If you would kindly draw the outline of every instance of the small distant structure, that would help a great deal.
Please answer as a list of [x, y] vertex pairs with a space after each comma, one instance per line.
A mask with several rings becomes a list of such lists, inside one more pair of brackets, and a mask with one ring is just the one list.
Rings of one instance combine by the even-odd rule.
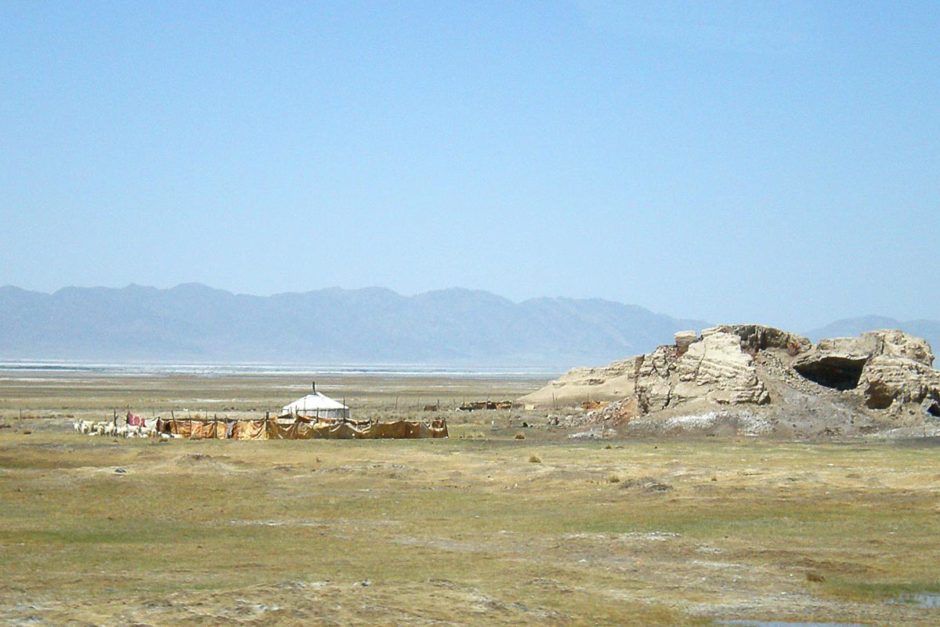
[[316, 383], [312, 381], [312, 392], [282, 407], [282, 416], [314, 418], [346, 419], [350, 417], [349, 408], [344, 404], [326, 396], [316, 390]]
[[513, 403], [510, 399], [506, 401], [481, 401], [465, 402], [458, 407], [458, 411], [464, 411], [495, 410], [512, 409]]
[[[156, 418], [152, 427], [128, 411], [128, 426], [119, 427], [125, 431], [117, 435], [129, 435], [131, 428], [135, 436], [141, 433], [141, 427], [133, 426], [134, 421], [143, 422], [150, 437], [191, 439], [262, 440], [286, 439], [297, 440], [320, 439], [384, 439], [445, 438], [449, 437], [446, 421], [442, 416], [429, 421], [408, 421], [399, 419], [393, 422], [381, 422], [374, 419], [351, 420], [348, 406], [317, 392], [315, 381], [310, 393], [283, 407], [280, 415], [275, 417], [266, 412], [263, 418], [233, 418], [203, 415], [177, 418], [171, 414], [171, 419]], [[114, 436], [117, 429], [113, 423], [101, 422], [100, 435]], [[93, 424], [82, 421], [75, 426], [82, 433], [88, 433], [93, 426], [97, 435], [99, 423]]]

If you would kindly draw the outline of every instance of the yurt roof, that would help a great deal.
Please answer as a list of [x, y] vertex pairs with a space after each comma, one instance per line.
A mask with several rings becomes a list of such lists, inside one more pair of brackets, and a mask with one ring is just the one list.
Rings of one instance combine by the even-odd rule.
[[326, 410], [343, 410], [348, 409], [345, 405], [326, 396], [319, 392], [315, 392], [304, 396], [283, 407], [284, 413], [292, 413], [309, 411]]

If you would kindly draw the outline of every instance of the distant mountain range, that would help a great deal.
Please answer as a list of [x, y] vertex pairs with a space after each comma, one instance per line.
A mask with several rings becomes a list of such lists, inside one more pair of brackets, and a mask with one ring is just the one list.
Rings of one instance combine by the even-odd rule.
[[[0, 286], [0, 359], [31, 359], [222, 362], [239, 361], [310, 364], [418, 364], [501, 366], [532, 366], [566, 369], [574, 365], [597, 365], [648, 351], [670, 340], [677, 330], [707, 328], [708, 322], [673, 318], [636, 306], [595, 299], [539, 298], [517, 303], [487, 292], [461, 289], [440, 290], [409, 297], [381, 288], [347, 290], [336, 288], [263, 297], [230, 293], [198, 284], [184, 284], [167, 290], [133, 285], [123, 288], [65, 288], [51, 294]], [[940, 346], [940, 323], [931, 321], [902, 322], [872, 317], [843, 320], [808, 333], [811, 337], [849, 335], [875, 328], [903, 328]]]
[[167, 290], [133, 285], [123, 288], [64, 288], [50, 295], [11, 287], [0, 287], [0, 358], [155, 361], [261, 361], [310, 364], [375, 363], [501, 366], [533, 366], [567, 368], [574, 364], [596, 364], [647, 351], [669, 339], [676, 330], [708, 326], [702, 321], [676, 319], [635, 306], [594, 299], [541, 298], [516, 303], [487, 292], [458, 289], [435, 291], [409, 297], [381, 288], [347, 290], [336, 288], [263, 297], [235, 294], [197, 284], [185, 284]]

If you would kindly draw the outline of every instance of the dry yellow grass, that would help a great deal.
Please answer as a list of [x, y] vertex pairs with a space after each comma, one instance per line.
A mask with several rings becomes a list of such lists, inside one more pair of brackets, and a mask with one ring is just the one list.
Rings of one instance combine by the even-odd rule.
[[[451, 415], [458, 432], [476, 437], [415, 441], [148, 442], [79, 436], [50, 419], [18, 421], [13, 408], [4, 407], [9, 428], [0, 432], [0, 621], [92, 622], [105, 624], [202, 622], [307, 623], [580, 623], [677, 624], [738, 619], [935, 624], [938, 611], [902, 601], [905, 593], [940, 591], [936, 564], [940, 562], [940, 464], [935, 449], [894, 444], [806, 444], [732, 440], [576, 442], [542, 429], [529, 429], [523, 441], [503, 414]], [[35, 407], [41, 413], [100, 411], [109, 399], [78, 389], [73, 398], [55, 391], [60, 406]], [[162, 397], [186, 396], [176, 388], [146, 380], [134, 393], [146, 397], [145, 383]], [[394, 413], [393, 397], [375, 395], [375, 407]], [[257, 389], [239, 389], [237, 399], [271, 394]], [[477, 397], [490, 384], [477, 382]], [[25, 389], [37, 400], [43, 392]]]

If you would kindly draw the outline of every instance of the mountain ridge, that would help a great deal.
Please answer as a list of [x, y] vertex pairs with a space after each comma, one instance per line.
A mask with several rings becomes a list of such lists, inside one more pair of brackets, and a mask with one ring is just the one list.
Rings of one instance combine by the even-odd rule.
[[[711, 327], [709, 322], [671, 317], [642, 307], [599, 298], [538, 297], [516, 302], [491, 292], [464, 288], [437, 289], [406, 297], [379, 285], [352, 289], [333, 287], [303, 292], [285, 292], [264, 296], [235, 293], [198, 283], [184, 283], [166, 289], [133, 284], [120, 288], [96, 287], [64, 287], [49, 294], [8, 285], [0, 287], [0, 359], [108, 359], [142, 361], [269, 361], [287, 363], [382, 363], [501, 366], [571, 367], [606, 363], [648, 351], [671, 340], [675, 331]], [[940, 345], [940, 322], [925, 320], [902, 322], [881, 315], [842, 319], [806, 333], [811, 339], [855, 334], [877, 328], [898, 328], [927, 339], [934, 347]]]
[[120, 288], [94, 287], [65, 287], [50, 294], [11, 286], [0, 287], [0, 359], [256, 360], [333, 362], [567, 366], [574, 362], [589, 364], [644, 350], [683, 328], [702, 328], [707, 322], [674, 318], [636, 306], [606, 300], [540, 297], [517, 302], [483, 290], [452, 288], [405, 296], [383, 287], [348, 289], [334, 287], [304, 292], [287, 292], [264, 296], [234, 293], [197, 283], [187, 283], [164, 289], [133, 284]]

